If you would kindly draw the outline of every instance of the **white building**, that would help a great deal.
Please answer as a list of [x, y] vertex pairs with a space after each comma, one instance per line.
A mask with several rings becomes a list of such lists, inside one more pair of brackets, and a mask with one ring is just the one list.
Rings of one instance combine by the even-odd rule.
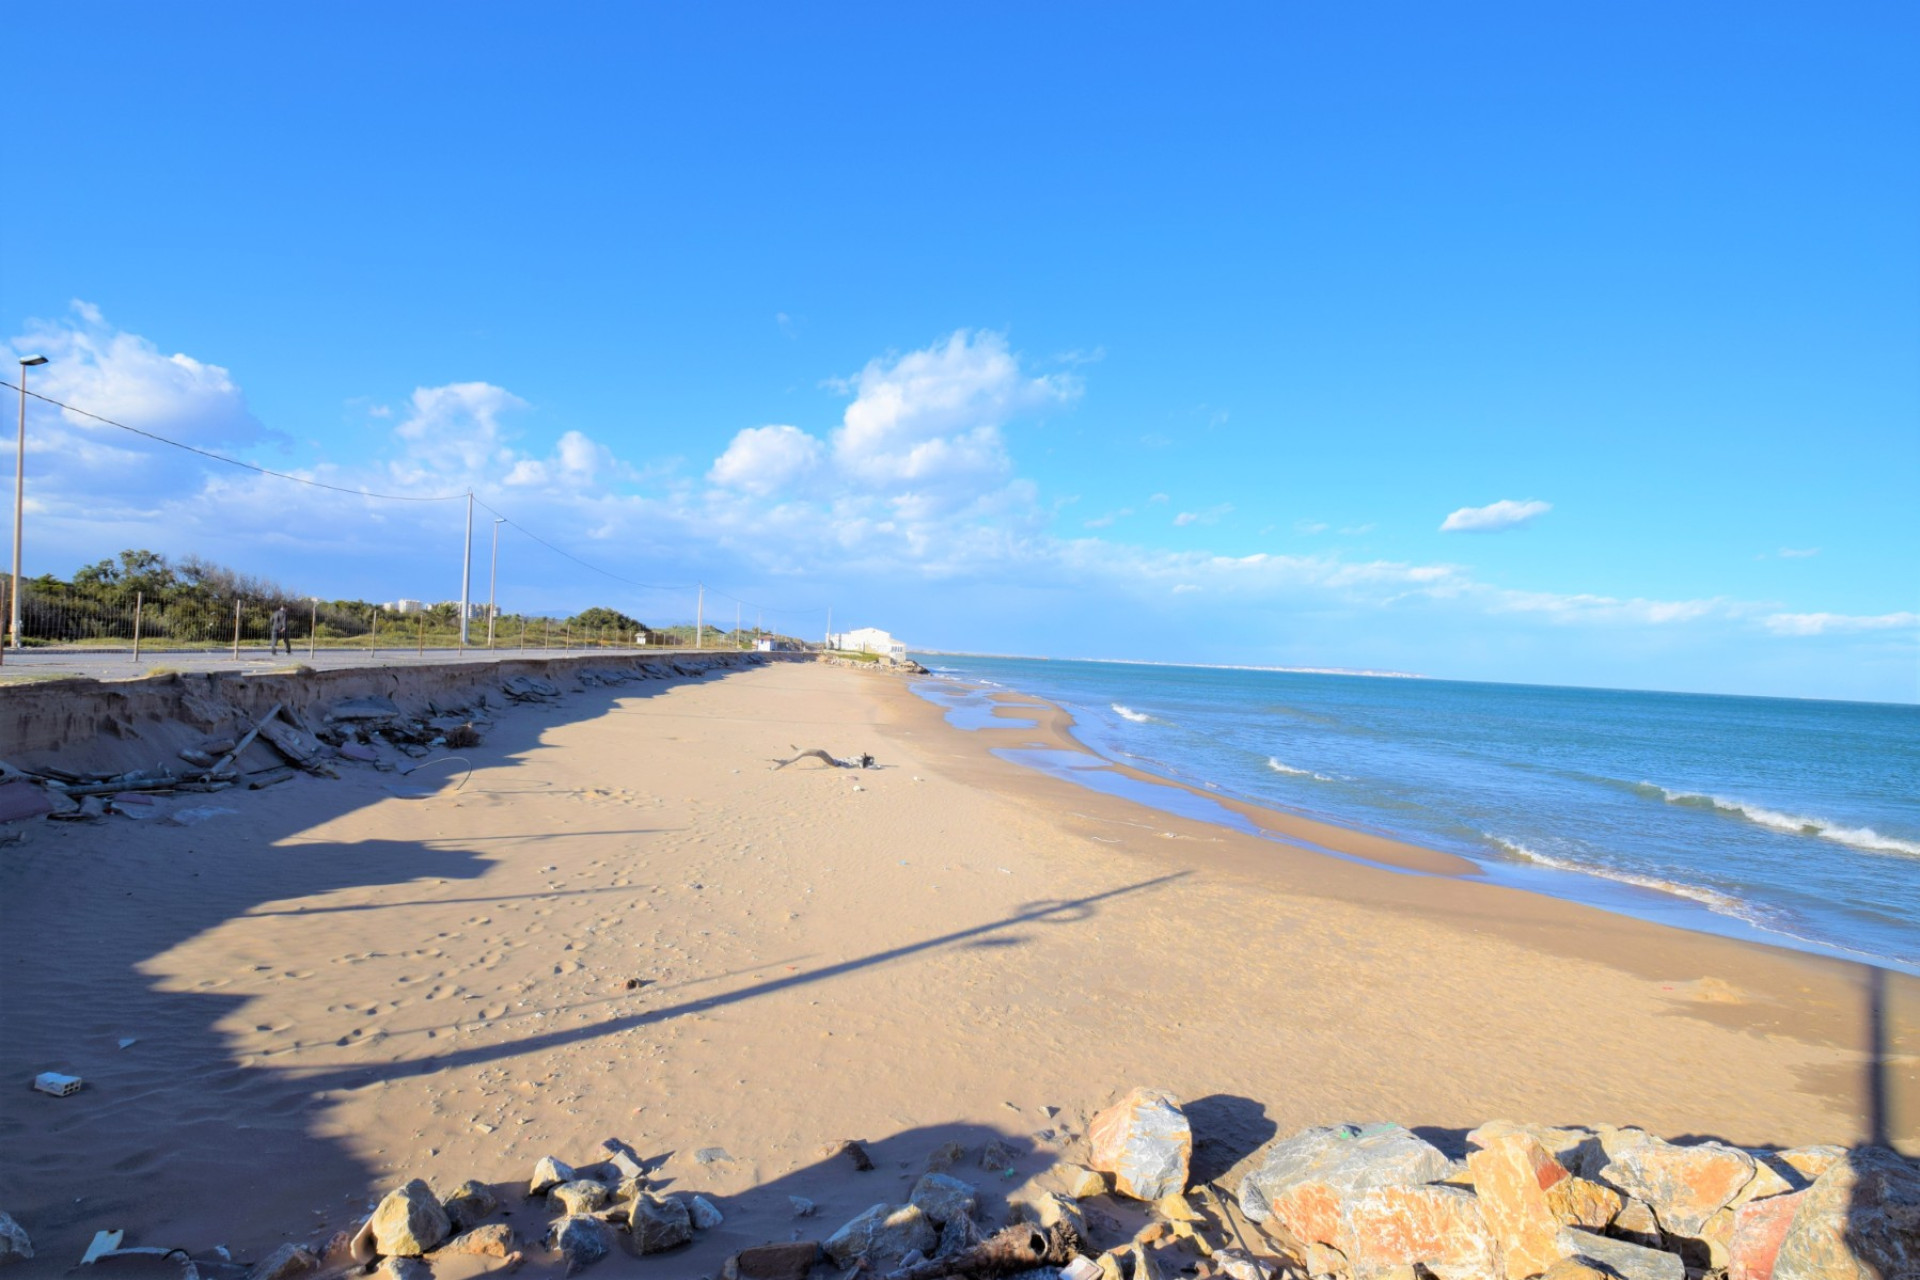
[[830, 646], [838, 651], [872, 653], [895, 662], [905, 662], [907, 658], [907, 648], [903, 643], [896, 640], [887, 632], [878, 628], [866, 627], [843, 632], [829, 637]]
[[417, 614], [425, 611], [426, 607], [423, 601], [412, 599], [401, 599], [394, 602], [385, 603], [382, 607], [384, 611], [399, 614]]

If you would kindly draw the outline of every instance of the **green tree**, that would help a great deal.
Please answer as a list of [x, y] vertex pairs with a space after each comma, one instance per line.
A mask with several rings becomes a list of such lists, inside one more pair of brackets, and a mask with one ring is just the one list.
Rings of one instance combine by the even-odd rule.
[[630, 637], [646, 629], [642, 623], [616, 610], [596, 606], [583, 611], [569, 619], [567, 623], [578, 631], [593, 632], [605, 629], [619, 635]]

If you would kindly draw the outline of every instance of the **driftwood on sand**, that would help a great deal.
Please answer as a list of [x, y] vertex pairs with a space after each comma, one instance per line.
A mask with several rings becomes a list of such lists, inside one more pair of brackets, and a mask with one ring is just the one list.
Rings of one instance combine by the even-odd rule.
[[773, 768], [777, 770], [807, 758], [817, 758], [831, 767], [842, 768], [874, 768], [874, 758], [869, 754], [864, 754], [856, 760], [842, 760], [821, 749], [800, 750], [796, 745], [792, 748], [798, 753], [787, 759], [776, 759], [773, 763]]

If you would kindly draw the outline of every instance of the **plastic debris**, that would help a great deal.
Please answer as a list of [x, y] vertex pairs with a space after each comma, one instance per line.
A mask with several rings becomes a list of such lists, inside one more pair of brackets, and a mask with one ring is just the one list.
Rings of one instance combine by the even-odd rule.
[[51, 1071], [41, 1073], [35, 1077], [32, 1088], [56, 1097], [65, 1097], [78, 1091], [84, 1082], [80, 1077]]

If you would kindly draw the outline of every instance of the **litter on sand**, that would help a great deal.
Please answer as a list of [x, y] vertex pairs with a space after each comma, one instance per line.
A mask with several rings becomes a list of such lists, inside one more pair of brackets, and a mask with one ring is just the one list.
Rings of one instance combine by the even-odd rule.
[[33, 1088], [56, 1097], [65, 1097], [77, 1092], [83, 1085], [84, 1081], [79, 1077], [50, 1071], [38, 1074], [34, 1079]]

